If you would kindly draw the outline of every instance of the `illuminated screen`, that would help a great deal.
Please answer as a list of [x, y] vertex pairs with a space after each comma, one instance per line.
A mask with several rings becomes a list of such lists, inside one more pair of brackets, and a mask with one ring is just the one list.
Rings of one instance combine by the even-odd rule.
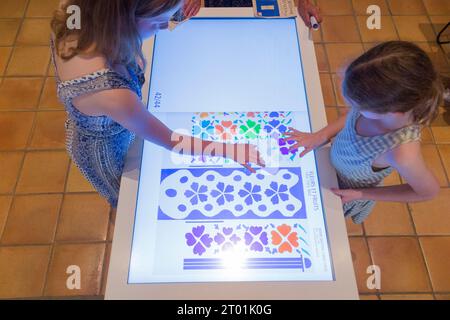
[[239, 165], [227, 159], [185, 156], [169, 152], [148, 142], [144, 143], [128, 282], [132, 284], [245, 281], [334, 281], [315, 159], [313, 152], [300, 160], [298, 150], [289, 151], [291, 143], [281, 140], [289, 126], [305, 132], [311, 132], [309, 116], [295, 19], [266, 20], [262, 19], [202, 19], [190, 20], [172, 32], [164, 31], [156, 36], [153, 56], [148, 109], [171, 128], [206, 140], [256, 144], [265, 157], [268, 167], [252, 175]]

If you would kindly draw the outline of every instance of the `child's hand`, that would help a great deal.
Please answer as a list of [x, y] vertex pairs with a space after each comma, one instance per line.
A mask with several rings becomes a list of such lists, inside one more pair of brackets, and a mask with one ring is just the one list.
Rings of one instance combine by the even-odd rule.
[[358, 200], [362, 200], [362, 193], [360, 190], [348, 189], [330, 189], [333, 193], [341, 198], [343, 204], [349, 203]]
[[240, 164], [249, 170], [250, 172], [255, 173], [256, 171], [252, 168], [250, 164], [254, 163], [262, 167], [265, 167], [265, 163], [256, 147], [256, 146], [248, 144], [236, 144], [231, 148], [227, 148], [227, 154], [230, 149], [233, 150], [233, 154], [225, 155], [226, 157], [231, 159]]
[[308, 153], [323, 145], [328, 142], [328, 138], [320, 132], [312, 133], [304, 133], [297, 130], [293, 128], [289, 128], [289, 132], [285, 133], [284, 141], [294, 141], [297, 143], [290, 147], [290, 151], [296, 150], [302, 147], [305, 149], [300, 155], [300, 157], [304, 157]]
[[184, 6], [183, 11], [184, 15], [186, 18], [190, 18], [198, 14], [199, 11], [201, 7], [201, 0], [186, 0]]

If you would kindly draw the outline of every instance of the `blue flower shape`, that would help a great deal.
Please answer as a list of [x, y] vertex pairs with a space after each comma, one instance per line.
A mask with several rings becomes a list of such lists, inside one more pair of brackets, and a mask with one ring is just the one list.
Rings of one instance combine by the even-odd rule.
[[260, 193], [261, 191], [261, 187], [257, 185], [254, 185], [254, 187], [251, 183], [247, 183], [244, 185], [244, 189], [240, 190], [238, 195], [245, 199], [245, 203], [248, 205], [252, 205], [253, 201], [258, 202], [262, 201], [262, 197]]
[[211, 193], [212, 197], [217, 198], [216, 202], [220, 205], [222, 205], [226, 202], [230, 202], [234, 200], [234, 196], [231, 194], [234, 190], [234, 187], [231, 185], [227, 185], [226, 188], [224, 183], [221, 182], [217, 184], [217, 190], [213, 190]]
[[270, 189], [266, 189], [265, 194], [269, 197], [271, 197], [271, 201], [273, 204], [277, 204], [280, 202], [280, 198], [283, 201], [287, 201], [289, 198], [288, 192], [287, 194], [288, 189], [287, 185], [282, 184], [280, 185], [279, 186], [277, 182], [272, 182], [270, 185]]
[[208, 190], [207, 186], [202, 185], [201, 187], [198, 183], [194, 182], [191, 186], [191, 190], [189, 190], [185, 191], [184, 195], [188, 198], [190, 198], [190, 201], [192, 205], [196, 205], [200, 202], [206, 202], [208, 197], [207, 194], [206, 194]]

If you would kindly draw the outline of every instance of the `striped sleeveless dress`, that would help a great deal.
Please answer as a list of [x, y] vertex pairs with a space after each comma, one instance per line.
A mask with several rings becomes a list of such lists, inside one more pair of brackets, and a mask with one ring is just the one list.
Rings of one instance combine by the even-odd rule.
[[[403, 144], [421, 140], [421, 125], [413, 125], [382, 135], [370, 137], [366, 137], [359, 135], [356, 131], [356, 123], [361, 114], [356, 110], [351, 110], [348, 115], [345, 127], [336, 137], [332, 145], [331, 152], [331, 162], [337, 172], [340, 189], [356, 189], [377, 187], [382, 185], [384, 179], [392, 173], [393, 168], [377, 169], [373, 168], [373, 162], [382, 155], [391, 150]], [[359, 200], [344, 205], [344, 209], [345, 217], [350, 218], [351, 217], [354, 223], [361, 224], [368, 216], [375, 205], [374, 201]]]
[[127, 153], [130, 146], [134, 139], [135, 135], [107, 116], [89, 116], [82, 113], [74, 107], [72, 101], [77, 97], [96, 92], [115, 89], [129, 89], [142, 98], [141, 88], [145, 81], [143, 72], [138, 65], [126, 67], [130, 77], [126, 77], [110, 68], [103, 69], [70, 81], [63, 81], [59, 79], [55, 61], [53, 40], [51, 40], [52, 56], [56, 77], [58, 98], [64, 104], [68, 117], [66, 124], [66, 148], [72, 160], [80, 170], [84, 177], [89, 181], [99, 194], [106, 198], [113, 208], [117, 206], [121, 178]]

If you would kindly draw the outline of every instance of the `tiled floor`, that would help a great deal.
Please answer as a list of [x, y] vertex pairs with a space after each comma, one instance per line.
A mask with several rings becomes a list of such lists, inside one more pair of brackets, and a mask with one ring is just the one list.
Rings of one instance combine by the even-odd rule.
[[[78, 296], [99, 297], [103, 296], [113, 230], [112, 213], [106, 202], [98, 196], [70, 161], [64, 149], [64, 111], [55, 96], [55, 82], [47, 44], [50, 16], [59, 0], [0, 0], [0, 298], [30, 298]], [[363, 299], [450, 299], [450, 205], [450, 128], [446, 122], [449, 118], [442, 107], [442, 113], [432, 126], [424, 131], [424, 153], [427, 161], [438, 177], [442, 188], [441, 197], [431, 202], [411, 205], [380, 203], [368, 221], [362, 227], [348, 223], [349, 237], [359, 290]], [[450, 2], [446, 0], [318, 0], [325, 18], [321, 30], [314, 34], [318, 61], [328, 118], [332, 120], [345, 111], [345, 103], [339, 91], [341, 70], [345, 63], [380, 41], [399, 39], [413, 41], [426, 50], [443, 74], [450, 76], [449, 57], [434, 42], [435, 35], [442, 25], [450, 20]], [[369, 4], [378, 4], [382, 10], [382, 29], [377, 32], [365, 29], [366, 9]], [[81, 290], [76, 292], [66, 289], [66, 268], [70, 265], [79, 265], [83, 271]], [[367, 267], [374, 263], [382, 269], [381, 291], [366, 289]], [[395, 174], [388, 179], [387, 184], [400, 184], [400, 177]]]

